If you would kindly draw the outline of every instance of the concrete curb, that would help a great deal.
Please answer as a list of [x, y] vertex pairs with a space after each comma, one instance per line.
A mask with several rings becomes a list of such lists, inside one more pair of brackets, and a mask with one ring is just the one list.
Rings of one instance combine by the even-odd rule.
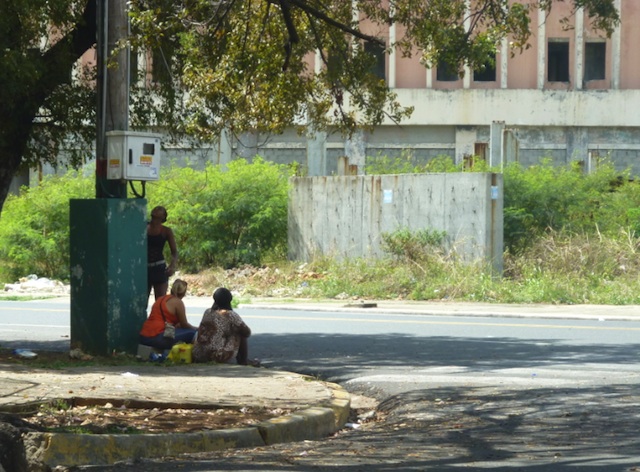
[[331, 391], [331, 400], [325, 404], [301, 410], [289, 415], [262, 422], [252, 427], [191, 433], [155, 434], [108, 434], [102, 435], [59, 433], [26, 433], [23, 439], [26, 453], [29, 463], [43, 463], [52, 468], [58, 466], [109, 465], [120, 461], [147, 458], [169, 456], [188, 453], [209, 452], [233, 448], [244, 448], [264, 446], [279, 443], [318, 439], [334, 433], [344, 426], [349, 416], [350, 406], [350, 395], [337, 384], [323, 382]]

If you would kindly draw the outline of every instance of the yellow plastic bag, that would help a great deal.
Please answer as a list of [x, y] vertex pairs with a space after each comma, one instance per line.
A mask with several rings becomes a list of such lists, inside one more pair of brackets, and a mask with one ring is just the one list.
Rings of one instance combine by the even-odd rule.
[[171, 349], [167, 358], [171, 361], [175, 363], [186, 363], [184, 364], [192, 363], [192, 351], [193, 345], [188, 343], [180, 342], [174, 345]]

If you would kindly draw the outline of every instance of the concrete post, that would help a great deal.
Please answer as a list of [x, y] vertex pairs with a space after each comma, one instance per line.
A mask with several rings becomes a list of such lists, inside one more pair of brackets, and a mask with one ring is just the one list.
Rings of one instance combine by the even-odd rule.
[[588, 157], [588, 143], [589, 145], [588, 133], [586, 129], [582, 127], [572, 127], [567, 129], [566, 133], [567, 139], [567, 153], [566, 158], [568, 163], [575, 160], [582, 161], [586, 164]]
[[318, 131], [307, 137], [307, 164], [308, 176], [325, 176], [328, 174], [327, 167], [326, 144], [327, 133]]
[[491, 123], [490, 132], [490, 148], [489, 152], [490, 156], [490, 161], [489, 163], [492, 168], [502, 168], [503, 162], [503, 132], [505, 128], [505, 121], [495, 121]]
[[465, 156], [473, 156], [475, 151], [475, 143], [477, 139], [477, 132], [475, 128], [467, 127], [456, 127], [455, 141], [455, 163], [458, 164], [464, 163]]
[[225, 129], [221, 132], [218, 144], [219, 145], [218, 149], [217, 158], [214, 164], [223, 166], [227, 164], [232, 161], [233, 157], [233, 140], [234, 138], [232, 133]]
[[353, 165], [357, 167], [357, 174], [360, 175], [364, 174], [364, 170], [366, 154], [366, 145], [364, 137], [364, 133], [360, 130], [358, 130], [349, 138], [345, 139], [345, 153], [349, 160], [349, 165]]

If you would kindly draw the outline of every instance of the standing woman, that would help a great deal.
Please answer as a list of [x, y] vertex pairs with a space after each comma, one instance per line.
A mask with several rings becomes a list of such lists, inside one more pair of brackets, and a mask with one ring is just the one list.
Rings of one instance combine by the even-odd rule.
[[[178, 253], [174, 235], [172, 229], [164, 225], [167, 219], [167, 210], [162, 206], [156, 206], [151, 212], [151, 219], [147, 226], [148, 269], [148, 297], [153, 287], [155, 300], [167, 294], [169, 276], [174, 274], [178, 257]], [[168, 242], [171, 254], [171, 260], [168, 266], [164, 258], [164, 246]]]

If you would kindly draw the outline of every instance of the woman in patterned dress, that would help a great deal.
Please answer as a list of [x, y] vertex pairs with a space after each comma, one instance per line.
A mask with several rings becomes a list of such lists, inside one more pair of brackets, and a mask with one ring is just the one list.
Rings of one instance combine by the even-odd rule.
[[228, 289], [221, 287], [216, 290], [213, 295], [214, 302], [212, 307], [206, 310], [199, 326], [197, 335], [192, 352], [193, 362], [212, 362], [225, 363], [230, 362], [235, 358], [238, 364], [245, 365], [259, 365], [257, 361], [249, 361], [247, 339], [251, 334], [250, 328], [244, 323], [242, 319], [231, 307], [232, 295]]

